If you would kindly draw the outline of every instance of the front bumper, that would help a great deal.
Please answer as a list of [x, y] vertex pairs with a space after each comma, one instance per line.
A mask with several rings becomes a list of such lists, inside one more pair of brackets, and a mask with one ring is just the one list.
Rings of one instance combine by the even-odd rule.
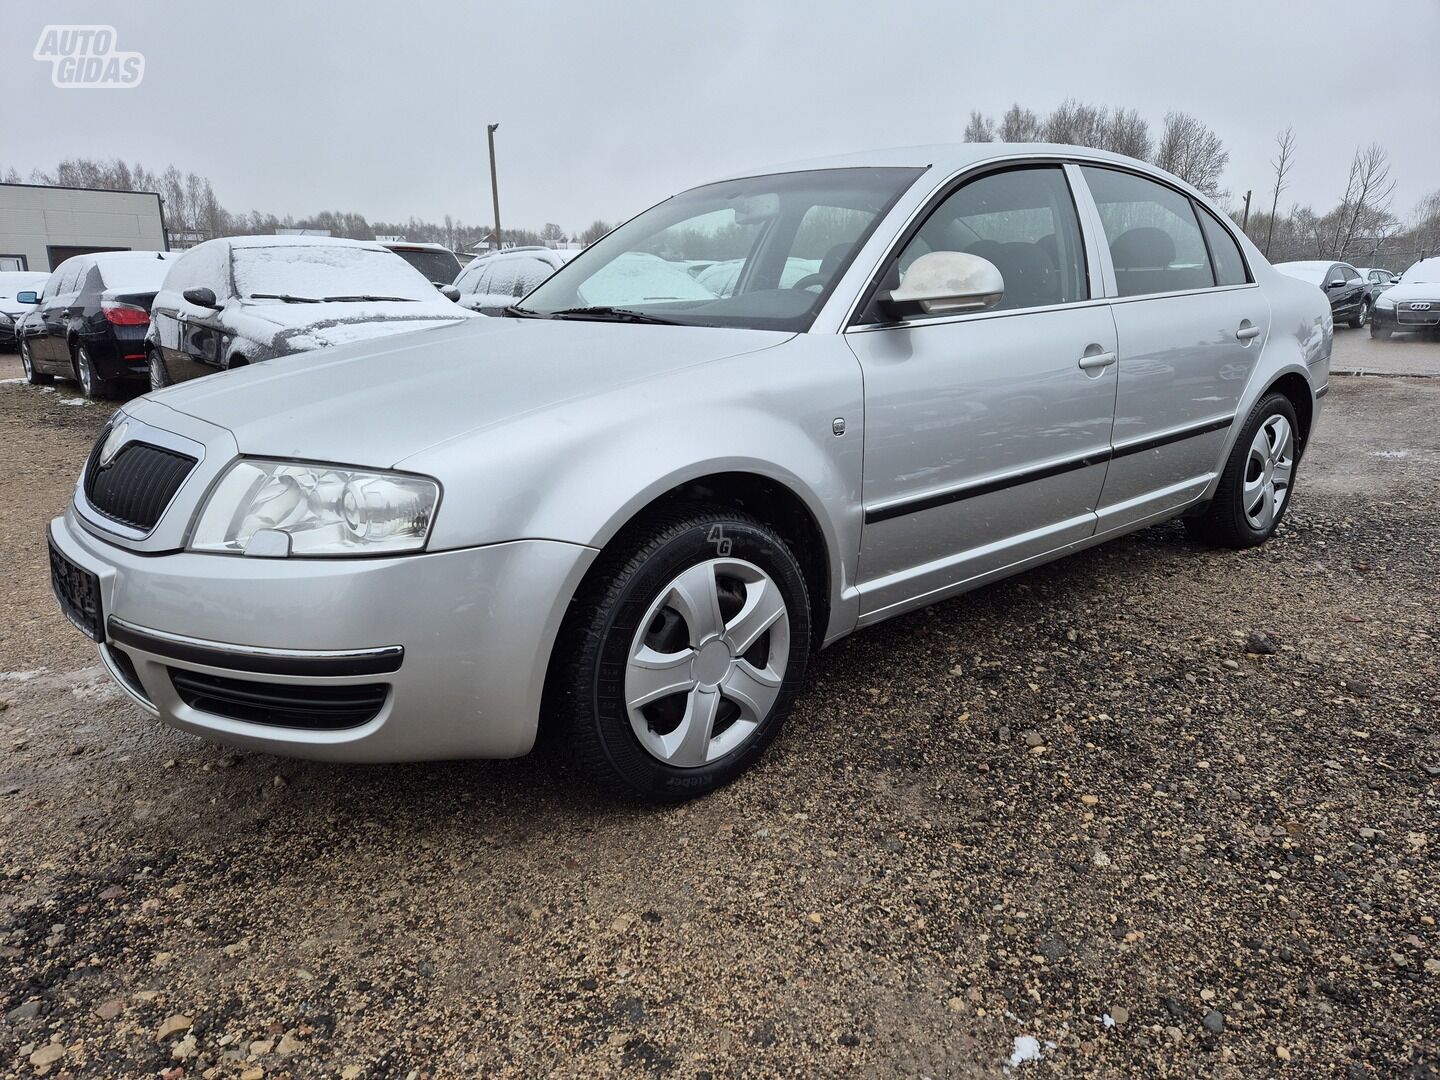
[[[359, 762], [519, 756], [533, 746], [550, 652], [570, 598], [597, 552], [591, 548], [553, 541], [527, 540], [422, 555], [369, 559], [267, 559], [193, 553], [142, 555], [105, 542], [86, 528], [72, 509], [49, 525], [51, 541], [67, 559], [97, 576], [104, 618], [101, 660], [131, 698], [171, 726], [232, 745], [289, 756]], [[378, 710], [354, 726], [301, 726], [239, 718], [233, 710], [215, 711], [192, 691], [197, 677], [216, 685], [303, 697], [333, 689], [385, 689]]]
[[1402, 301], [1393, 306], [1376, 305], [1372, 310], [1372, 319], [1376, 325], [1389, 328], [1397, 332], [1413, 331], [1420, 332], [1435, 330], [1440, 324], [1440, 300], [1430, 302], [1428, 307], [1420, 309], [1411, 308], [1411, 303], [1427, 303], [1423, 301]]

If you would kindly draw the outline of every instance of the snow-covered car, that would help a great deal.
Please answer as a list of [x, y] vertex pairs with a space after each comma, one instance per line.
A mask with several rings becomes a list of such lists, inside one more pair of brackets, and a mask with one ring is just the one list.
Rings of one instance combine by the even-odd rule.
[[1440, 334], [1440, 257], [1432, 257], [1418, 262], [1405, 271], [1398, 283], [1381, 294], [1374, 302], [1371, 325], [1371, 337], [1379, 339], [1389, 338], [1392, 333], [1410, 331]]
[[377, 241], [398, 255], [437, 286], [449, 286], [461, 271], [461, 262], [454, 252], [440, 244], [403, 241]]
[[15, 329], [27, 313], [36, 310], [37, 304], [21, 304], [15, 297], [22, 291], [40, 292], [49, 275], [43, 272], [19, 271], [0, 271], [0, 348], [18, 346], [19, 340]]
[[441, 294], [424, 275], [380, 243], [316, 237], [250, 236], [213, 239], [192, 248], [173, 264], [154, 302], [146, 349], [152, 390], [201, 375], [289, 354], [451, 324], [474, 316]]
[[462, 270], [453, 282], [460, 294], [458, 302], [467, 309], [489, 315], [500, 315], [505, 308], [515, 303], [567, 262], [577, 252], [527, 246], [509, 249], [477, 257]]

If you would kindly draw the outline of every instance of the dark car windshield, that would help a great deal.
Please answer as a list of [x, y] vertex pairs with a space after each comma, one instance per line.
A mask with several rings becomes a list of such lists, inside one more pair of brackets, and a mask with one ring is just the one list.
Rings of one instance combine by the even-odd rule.
[[882, 217], [922, 170], [905, 168], [851, 168], [775, 174], [722, 182], [687, 191], [651, 208], [607, 235], [549, 278], [519, 304], [527, 311], [560, 318], [658, 322], [798, 331], [807, 329], [839, 278]]
[[392, 250], [432, 282], [449, 285], [454, 282], [461, 269], [458, 258], [450, 252], [426, 249], [404, 248], [393, 248]]

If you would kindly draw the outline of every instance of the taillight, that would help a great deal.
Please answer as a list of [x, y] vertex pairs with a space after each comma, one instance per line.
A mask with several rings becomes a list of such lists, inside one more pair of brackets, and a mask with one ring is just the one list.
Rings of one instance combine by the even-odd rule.
[[101, 310], [104, 318], [109, 322], [115, 325], [147, 325], [149, 321], [149, 311], [141, 306], [110, 301], [102, 301]]

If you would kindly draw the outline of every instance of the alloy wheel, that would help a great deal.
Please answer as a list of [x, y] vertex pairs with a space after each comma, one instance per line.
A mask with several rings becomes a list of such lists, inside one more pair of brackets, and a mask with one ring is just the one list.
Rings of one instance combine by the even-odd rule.
[[33, 382], [34, 373], [28, 343], [22, 339], [20, 346], [20, 351], [23, 371], [27, 382]]
[[88, 398], [92, 396], [93, 388], [93, 375], [87, 351], [82, 345], [78, 350], [77, 370], [79, 383], [84, 396]]
[[666, 765], [696, 769], [735, 751], [754, 735], [780, 695], [790, 652], [790, 620], [784, 597], [775, 581], [755, 564], [735, 558], [716, 558], [688, 567], [660, 591], [637, 628], [626, 666], [624, 696], [632, 730], [645, 750]]
[[1371, 305], [1368, 303], [1363, 303], [1359, 315], [1359, 327], [1364, 327], [1368, 322], [1370, 317]]
[[1266, 531], [1278, 517], [1288, 497], [1294, 470], [1294, 435], [1290, 422], [1282, 415], [1271, 415], [1257, 430], [1249, 451], [1242, 490], [1242, 505], [1247, 521], [1255, 530]]

